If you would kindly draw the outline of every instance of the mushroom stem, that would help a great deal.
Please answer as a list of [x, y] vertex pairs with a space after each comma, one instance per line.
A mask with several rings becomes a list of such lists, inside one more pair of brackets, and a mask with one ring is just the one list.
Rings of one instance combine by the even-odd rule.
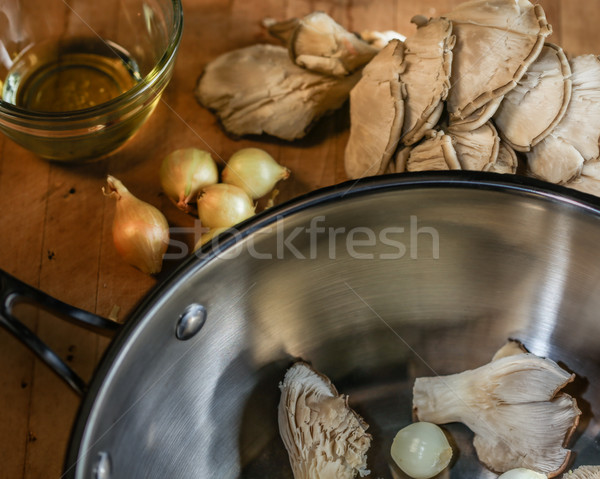
[[581, 412], [573, 398], [559, 391], [574, 379], [574, 375], [564, 370], [552, 360], [538, 357], [530, 353], [521, 353], [500, 357], [479, 368], [452, 375], [416, 379], [413, 391], [413, 409], [418, 420], [442, 424], [461, 421], [475, 433], [474, 445], [480, 460], [494, 471], [501, 472], [520, 467], [534, 469], [553, 477], [564, 471], [570, 458], [570, 451], [564, 447], [578, 423]]

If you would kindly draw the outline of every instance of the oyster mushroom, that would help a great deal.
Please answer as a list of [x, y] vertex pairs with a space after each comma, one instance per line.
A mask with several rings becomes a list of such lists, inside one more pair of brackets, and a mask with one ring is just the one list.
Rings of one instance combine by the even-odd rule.
[[411, 172], [418, 171], [441, 170], [460, 170], [461, 167], [452, 143], [452, 138], [442, 131], [429, 131], [425, 140], [408, 151], [406, 149], [400, 150], [396, 160], [396, 172], [408, 171]]
[[456, 40], [452, 33], [452, 25], [447, 19], [441, 18], [433, 19], [423, 23], [419, 21], [420, 17], [416, 17], [411, 21], [419, 22], [417, 31], [413, 36], [407, 38], [405, 43], [403, 71], [400, 78], [406, 90], [405, 101], [405, 114], [402, 132], [402, 142], [406, 145], [412, 145], [421, 139], [426, 131], [434, 127], [440, 118], [450, 86], [449, 82], [452, 59], [452, 49]]
[[261, 134], [265, 133], [286, 140], [292, 140], [303, 137], [314, 123], [325, 114], [338, 108], [347, 100], [350, 91], [360, 78], [360, 72], [344, 77], [335, 77], [310, 71], [296, 65], [290, 59], [285, 47], [263, 44], [258, 44], [225, 53], [208, 64], [199, 80], [195, 93], [198, 100], [203, 106], [215, 112], [228, 132], [235, 135]]
[[452, 138], [455, 150], [462, 169], [465, 170], [488, 171], [497, 160], [499, 151], [499, 137], [496, 130], [490, 121], [476, 129], [471, 131], [456, 130], [452, 125], [448, 129], [448, 133]]
[[456, 132], [451, 129], [449, 134], [439, 131], [430, 130], [427, 134], [425, 140], [412, 148], [406, 147], [398, 151], [392, 172], [465, 169], [505, 173], [515, 173], [518, 166], [518, 158], [513, 149], [499, 140], [494, 128], [488, 123], [473, 132], [463, 131]]
[[287, 45], [292, 60], [299, 66], [321, 73], [332, 75], [347, 75], [362, 67], [372, 59], [379, 50], [354, 34], [347, 31], [324, 12], [316, 11], [300, 19], [295, 18], [281, 22], [266, 21], [269, 33], [282, 41]]
[[[551, 32], [542, 7], [525, 0], [474, 0], [461, 4], [445, 16], [453, 22], [453, 32], [457, 39], [453, 52], [451, 87], [448, 97], [448, 109], [451, 121], [464, 120], [476, 113], [479, 117], [474, 126], [481, 125], [495, 113], [494, 108], [482, 108], [489, 102], [497, 99], [512, 90], [530, 65], [538, 56], [546, 38]], [[496, 101], [495, 106], [500, 104]]]
[[416, 378], [413, 391], [413, 408], [418, 420], [442, 424], [461, 421], [475, 433], [474, 446], [480, 460], [493, 471], [502, 472], [521, 467], [535, 470], [546, 474], [549, 478], [557, 476], [567, 468], [571, 453], [565, 446], [576, 427], [581, 413], [572, 397], [559, 391], [575, 377], [561, 368], [554, 361], [536, 356], [530, 353], [513, 350], [499, 355], [489, 363], [476, 369], [448, 376]]
[[529, 352], [525, 347], [522, 342], [513, 339], [509, 339], [494, 355], [492, 358], [492, 361], [506, 357]]
[[398, 32], [391, 30], [382, 31], [370, 30], [364, 30], [360, 32], [360, 38], [379, 50], [385, 47], [391, 40], [396, 39], [403, 42], [406, 40], [406, 37]]
[[600, 58], [594, 55], [585, 55], [574, 58], [571, 62], [572, 76], [572, 96], [563, 119], [552, 132], [554, 136], [566, 139], [578, 150], [586, 161], [598, 158], [600, 154], [599, 146], [600, 132]]
[[458, 119], [454, 118], [451, 122], [452, 128], [456, 131], [469, 131], [477, 129], [489, 121], [497, 111], [503, 100], [504, 96], [499, 96], [489, 101], [465, 119]]
[[565, 184], [578, 178], [582, 171], [583, 165], [585, 160], [579, 151], [569, 142], [551, 134], [533, 148], [531, 152], [527, 153], [527, 161], [528, 171], [531, 175], [552, 183], [561, 184]]
[[576, 179], [565, 186], [567, 186], [582, 192], [598, 196], [600, 196], [600, 160], [594, 160], [584, 164], [581, 170], [581, 175]]
[[495, 123], [503, 139], [516, 150], [524, 152], [528, 151], [547, 136], [561, 120], [565, 113], [571, 96], [571, 69], [565, 54], [560, 47], [548, 43], [543, 48], [539, 57], [532, 64], [513, 90], [507, 93], [494, 117]]
[[564, 475], [564, 479], [600, 479], [600, 466], [581, 466], [576, 469], [572, 471], [570, 471]]
[[397, 151], [393, 159], [389, 163], [387, 168], [385, 171], [386, 174], [401, 173], [406, 171], [407, 162], [413, 147], [409, 146], [401, 146]]
[[515, 174], [518, 167], [518, 158], [515, 152], [511, 147], [501, 140], [499, 146], [498, 155], [496, 161], [491, 164], [487, 171], [496, 173], [509, 174]]
[[384, 173], [396, 149], [400, 139], [404, 116], [404, 104], [400, 79], [403, 62], [403, 44], [397, 40], [393, 40], [381, 50], [362, 71], [362, 77], [350, 94], [350, 112], [351, 122], [350, 133], [345, 152], [345, 167], [348, 177], [357, 178]]
[[571, 97], [564, 116], [550, 134], [527, 154], [527, 160], [530, 173], [535, 176], [554, 183], [567, 183], [575, 179], [580, 175], [584, 163], [596, 159], [600, 156], [600, 152], [598, 144], [600, 139], [600, 59], [592, 54], [576, 57], [570, 62], [572, 73], [571, 77], [572, 87]]
[[304, 362], [296, 362], [286, 373], [283, 381], [280, 386], [281, 396], [278, 411], [278, 418], [280, 434], [288, 453], [295, 479], [348, 479], [369, 474], [366, 455], [371, 443], [371, 437], [366, 431], [369, 425], [348, 406], [348, 396], [340, 395], [329, 379], [316, 371]]

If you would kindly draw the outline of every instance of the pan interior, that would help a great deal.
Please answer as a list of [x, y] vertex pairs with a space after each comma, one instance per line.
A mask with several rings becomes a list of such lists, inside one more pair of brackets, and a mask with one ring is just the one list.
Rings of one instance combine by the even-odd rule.
[[[411, 422], [412, 385], [415, 377], [454, 373], [486, 364], [509, 337], [521, 340], [533, 353], [553, 359], [578, 374], [571, 390], [584, 414], [576, 435], [574, 464], [600, 464], [600, 389], [598, 385], [600, 370], [600, 255], [600, 219], [595, 212], [555, 197], [520, 190], [445, 186], [387, 189], [316, 204], [265, 223], [237, 240], [218, 255], [191, 265], [145, 310], [109, 362], [85, 420], [77, 450], [77, 464], [66, 468], [76, 478], [90, 478], [101, 457], [110, 457], [111, 478], [293, 478], [277, 427], [278, 385], [291, 362], [300, 357], [331, 378], [340, 392], [350, 396], [350, 405], [368, 421], [374, 441], [368, 456], [373, 478], [403, 477], [390, 465], [389, 448], [396, 431]], [[479, 464], [473, 449], [471, 432], [459, 423], [446, 426], [461, 452], [446, 478], [497, 478]], [[176, 338], [177, 319], [193, 303], [206, 307], [206, 322], [198, 334], [184, 342]]]

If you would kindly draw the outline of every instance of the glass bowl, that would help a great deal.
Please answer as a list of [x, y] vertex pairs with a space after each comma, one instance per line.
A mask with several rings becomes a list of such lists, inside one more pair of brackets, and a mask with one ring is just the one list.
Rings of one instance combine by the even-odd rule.
[[3, 2], [0, 6], [0, 131], [24, 147], [47, 159], [65, 161], [97, 159], [111, 153], [131, 138], [153, 111], [171, 77], [183, 27], [182, 0], [108, 0], [104, 1], [44, 0], [22, 0], [18, 2]]

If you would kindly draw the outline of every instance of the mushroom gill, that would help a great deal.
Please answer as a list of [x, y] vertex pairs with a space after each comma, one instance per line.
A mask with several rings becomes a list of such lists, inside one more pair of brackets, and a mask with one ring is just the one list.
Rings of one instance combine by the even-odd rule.
[[278, 411], [278, 418], [280, 434], [287, 451], [295, 479], [351, 479], [358, 475], [365, 476], [371, 473], [367, 468], [367, 452], [371, 443], [371, 437], [366, 431], [368, 424], [348, 406], [348, 396], [340, 395], [328, 378], [317, 372], [306, 363], [300, 361], [294, 364], [286, 373], [283, 381], [280, 386], [281, 396]]
[[597, 466], [581, 466], [574, 470], [569, 472], [564, 475], [564, 479], [600, 479], [600, 466], [596, 465]]

